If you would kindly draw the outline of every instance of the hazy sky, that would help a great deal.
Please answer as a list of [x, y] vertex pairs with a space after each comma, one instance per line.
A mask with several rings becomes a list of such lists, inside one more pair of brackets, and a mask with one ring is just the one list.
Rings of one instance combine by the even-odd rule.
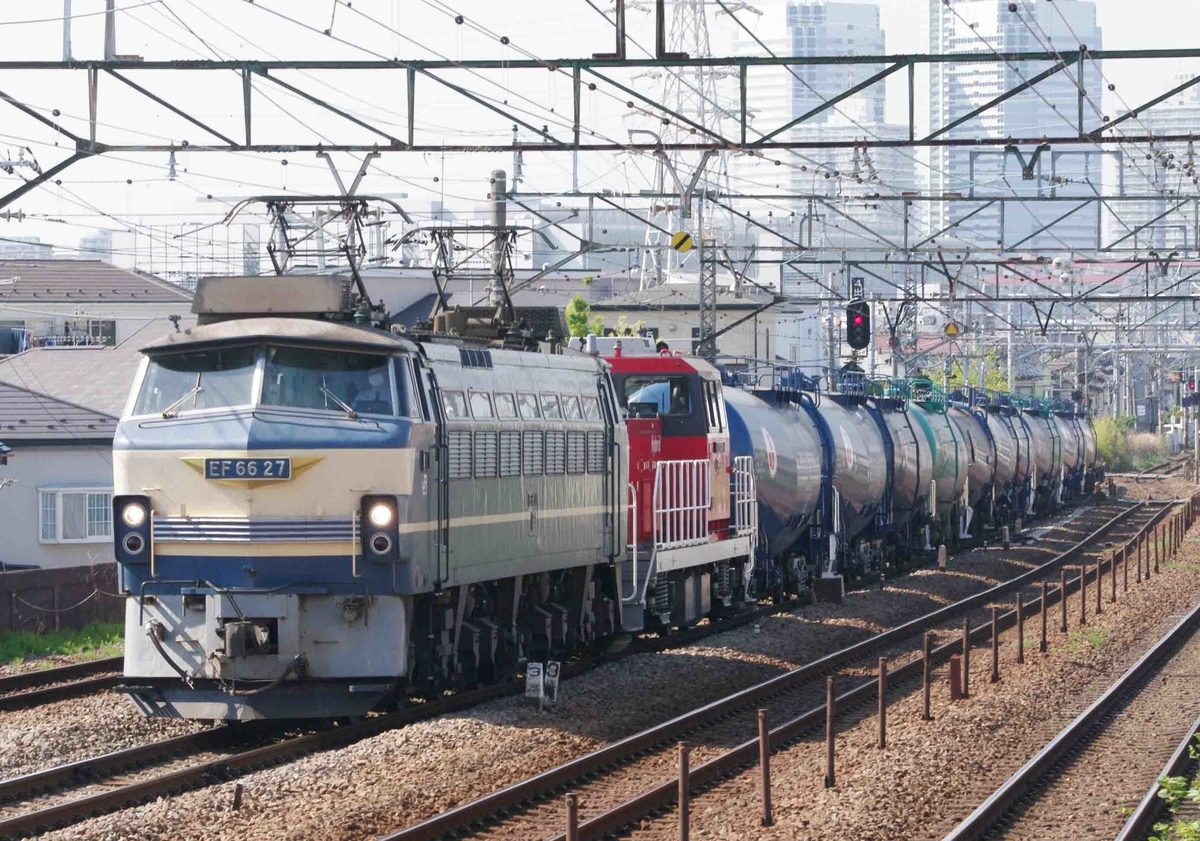
[[[118, 52], [158, 59], [213, 57], [346, 58], [548, 58], [581, 56], [612, 49], [612, 28], [585, 0], [354, 0], [353, 4], [321, 0], [118, 0]], [[0, 226], [0, 236], [37, 235], [48, 241], [71, 245], [90, 228], [217, 218], [239, 196], [285, 191], [334, 192], [325, 165], [310, 155], [292, 155], [285, 167], [278, 157], [185, 153], [177, 156], [177, 181], [167, 181], [167, 161], [163, 154], [94, 159], [66, 171], [62, 185], [34, 191], [9, 207], [40, 218]], [[490, 169], [511, 167], [509, 155], [429, 155], [388, 154], [364, 184], [364, 191], [409, 194], [414, 205], [444, 197], [450, 202], [484, 198]], [[1200, 27], [1200, 3], [1190, 0], [1096, 0], [1106, 49], [1192, 47]], [[291, 76], [293, 81], [398, 134], [404, 121], [404, 76], [392, 75]], [[203, 132], [146, 103], [108, 78], [100, 82], [101, 137], [157, 143], [204, 139]], [[230, 73], [219, 75], [138, 74], [137, 80], [236, 138], [241, 132], [240, 81]], [[525, 74], [498, 72], [489, 77], [512, 88], [512, 94], [457, 71], [446, 77], [525, 111], [530, 123], [561, 128], [570, 116], [570, 79], [541, 70]], [[60, 59], [62, 52], [62, 0], [9, 1], [0, 5], [4, 59]], [[260, 141], [315, 142], [322, 135], [359, 138], [361, 134], [266, 82], [258, 82], [255, 97]], [[23, 99], [48, 117], [56, 107], [63, 125], [86, 134], [87, 99], [84, 73], [24, 73], [0, 71], [0, 90]], [[463, 106], [424, 82], [418, 91], [418, 137], [504, 142], [508, 124], [474, 106]], [[927, 0], [879, 0], [889, 53], [927, 50]], [[1162, 91], [1161, 83], [1183, 72], [1200, 72], [1200, 64], [1173, 61], [1124, 67], [1110, 62], [1104, 72], [1131, 105]], [[0, 158], [27, 143], [45, 168], [65, 155], [48, 129], [0, 105]], [[581, 186], [637, 189], [652, 167], [648, 162], [624, 155], [587, 158], [580, 166]], [[72, 46], [75, 58], [99, 58], [103, 43], [103, 0], [73, 0]], [[627, 139], [622, 95], [585, 94], [584, 120], [614, 139]], [[569, 187], [569, 155], [527, 156], [527, 189], [553, 191]], [[641, 45], [653, 44], [650, 15], [630, 11], [630, 35]], [[727, 52], [732, 28], [722, 15], [711, 17], [715, 52]], [[889, 118], [902, 114], [903, 83], [890, 87]], [[662, 81], [612, 73], [632, 85], [655, 91]], [[739, 11], [739, 16], [766, 38], [761, 17]], [[18, 185], [17, 177], [0, 174], [0, 189]], [[1106, 90], [1106, 110], [1121, 110]], [[344, 157], [340, 166], [352, 172], [356, 164]], [[607, 12], [606, 0], [592, 0]]]

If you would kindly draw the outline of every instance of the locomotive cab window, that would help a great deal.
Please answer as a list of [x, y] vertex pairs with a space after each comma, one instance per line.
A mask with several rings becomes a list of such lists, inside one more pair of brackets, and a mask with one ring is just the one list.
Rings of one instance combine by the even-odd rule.
[[706, 407], [706, 413], [709, 431], [717, 432], [724, 431], [725, 427], [722, 402], [719, 396], [716, 381], [705, 380], [703, 385]]
[[623, 402], [632, 417], [652, 417], [656, 415], [672, 415], [685, 416], [691, 414], [692, 406], [688, 377], [680, 376], [654, 375], [638, 375], [626, 377], [622, 392]]
[[258, 350], [250, 345], [184, 353], [162, 354], [151, 359], [135, 409], [135, 414], [161, 414], [168, 416], [185, 412], [245, 406], [253, 404], [253, 383]]
[[381, 355], [281, 346], [267, 347], [262, 401], [262, 405], [361, 414], [394, 415], [395, 411], [389, 358]]

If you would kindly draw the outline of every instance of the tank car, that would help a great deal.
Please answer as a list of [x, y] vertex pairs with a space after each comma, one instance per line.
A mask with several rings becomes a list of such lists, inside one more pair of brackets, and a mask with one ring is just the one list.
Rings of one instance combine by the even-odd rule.
[[986, 414], [973, 405], [968, 396], [965, 400], [950, 403], [947, 414], [961, 433], [967, 456], [967, 478], [960, 512], [959, 537], [963, 539], [970, 538], [973, 521], [982, 514], [980, 525], [993, 520], [993, 500], [996, 488], [997, 468], [997, 446], [987, 422]]
[[1064, 469], [1062, 432], [1043, 402], [1036, 398], [1027, 398], [1022, 401], [1023, 407], [1022, 417], [1029, 431], [1033, 469], [1031, 480], [1032, 491], [1026, 513], [1032, 514], [1043, 512], [1060, 503]]
[[924, 433], [931, 453], [932, 467], [930, 502], [931, 521], [926, 536], [926, 549], [938, 543], [950, 543], [956, 539], [970, 464], [970, 459], [964, 435], [949, 414], [945, 392], [927, 379], [918, 378], [911, 381], [912, 405], [915, 420]]

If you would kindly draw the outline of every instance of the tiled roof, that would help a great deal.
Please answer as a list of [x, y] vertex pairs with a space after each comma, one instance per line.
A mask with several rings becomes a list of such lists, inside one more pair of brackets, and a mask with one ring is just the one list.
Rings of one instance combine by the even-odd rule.
[[[0, 383], [45, 394], [111, 417], [119, 417], [133, 383], [141, 356], [140, 349], [175, 329], [167, 319], [156, 319], [116, 347], [90, 346], [39, 347], [13, 356], [0, 358]], [[188, 321], [180, 323], [186, 329]]]
[[178, 303], [185, 305], [192, 299], [189, 293], [169, 283], [98, 261], [46, 260], [42, 261], [0, 261], [0, 299], [7, 303]]
[[114, 436], [117, 422], [116, 418], [22, 388], [0, 383], [0, 433], [9, 444], [81, 443], [92, 444], [110, 442]]

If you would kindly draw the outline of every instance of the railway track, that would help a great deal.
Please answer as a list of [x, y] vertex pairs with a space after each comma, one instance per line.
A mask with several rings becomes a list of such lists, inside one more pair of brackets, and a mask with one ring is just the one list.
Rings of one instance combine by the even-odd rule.
[[[839, 710], [873, 699], [878, 685], [874, 678], [863, 681], [863, 667], [882, 654], [909, 657], [889, 673], [892, 681], [920, 674], [923, 663], [911, 654], [921, 648], [925, 633], [966, 617], [972, 626], [971, 637], [975, 642], [990, 635], [990, 623], [978, 625], [984, 606], [1000, 597], [1024, 591], [1111, 538], [1128, 540], [1158, 522], [1169, 511], [1169, 504], [1138, 504], [1115, 515], [1095, 513], [1082, 538], [1047, 562], [1018, 577], [779, 676], [682, 715], [586, 755], [384, 837], [383, 841], [430, 841], [446, 837], [479, 839], [546, 838], [548, 828], [561, 826], [561, 804], [550, 798], [569, 786], [577, 794], [580, 807], [579, 840], [605, 837], [678, 801], [674, 744], [686, 737], [692, 756], [691, 785], [698, 790], [757, 760], [756, 720], [750, 711], [769, 702], [773, 721], [784, 721], [771, 731], [771, 746], [776, 749], [824, 723], [825, 677], [839, 674], [839, 683], [854, 687], [837, 698]], [[956, 640], [934, 649], [932, 659], [938, 663], [960, 649]], [[1060, 597], [1057, 586], [1049, 592], [1048, 603], [1055, 604]], [[1016, 620], [1011, 613], [1002, 618], [1001, 628]], [[1079, 579], [1068, 582], [1068, 593], [1079, 588]]]
[[0, 678], [0, 711], [5, 711], [26, 708], [107, 690], [117, 685], [121, 681], [122, 657], [110, 657], [48, 669], [25, 672]]
[[1200, 606], [1195, 607], [1101, 695], [945, 837], [945, 841], [979, 841], [986, 838], [1027, 839], [1076, 839], [1088, 829], [1100, 835], [1102, 827], [1095, 825], [1098, 793], [1103, 791], [1103, 808], [1116, 819], [1115, 804], [1141, 793], [1157, 776], [1181, 733], [1190, 741], [1200, 712], [1200, 699], [1194, 691], [1194, 678], [1200, 666]]
[[[523, 683], [513, 682], [452, 695], [391, 714], [372, 717], [346, 725], [298, 732], [268, 725], [219, 726], [194, 733], [83, 760], [0, 782], [0, 839], [27, 836], [162, 796], [227, 780], [252, 771], [294, 760], [309, 753], [337, 748], [388, 730], [462, 710], [523, 691]], [[935, 616], [943, 621], [971, 611], [1002, 592], [1017, 588], [1027, 575], [899, 627], [804, 668], [823, 674], [847, 661], [852, 650], [859, 659], [873, 653], [892, 650], [898, 643], [933, 626]], [[1118, 530], [1135, 530], [1164, 510], [1157, 504], [1140, 503], [1132, 506], [1106, 505], [1082, 513], [1065, 527], [1086, 530], [1085, 536], [1040, 569], [1056, 568]], [[741, 613], [734, 621], [689, 629], [666, 638], [640, 640], [621, 652], [566, 666], [566, 677], [633, 655], [683, 646], [779, 611], [773, 606]], [[754, 688], [744, 693], [744, 704], [753, 703]]]

